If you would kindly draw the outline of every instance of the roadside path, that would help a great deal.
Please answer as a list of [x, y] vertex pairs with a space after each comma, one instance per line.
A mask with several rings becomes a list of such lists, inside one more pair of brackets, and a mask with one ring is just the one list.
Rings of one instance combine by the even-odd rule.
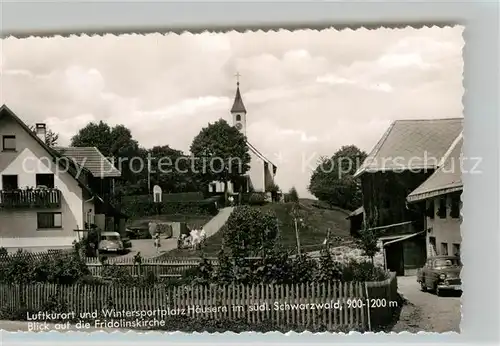
[[402, 309], [399, 320], [391, 331], [398, 332], [406, 331], [413, 332], [423, 331], [432, 332], [456, 332], [460, 333], [461, 309], [461, 298], [455, 293], [438, 297], [434, 293], [426, 292], [422, 292], [415, 276], [410, 276], [406, 277], [398, 277], [398, 289], [407, 302]]

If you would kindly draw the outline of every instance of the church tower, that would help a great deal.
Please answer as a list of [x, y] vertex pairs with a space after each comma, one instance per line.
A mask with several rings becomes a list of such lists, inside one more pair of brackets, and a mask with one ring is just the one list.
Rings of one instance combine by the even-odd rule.
[[[233, 125], [242, 133], [246, 136], [246, 114], [247, 114], [241, 95], [239, 87], [239, 79], [237, 81], [237, 88], [235, 97], [233, 105], [231, 109], [231, 112], [233, 120]], [[237, 78], [239, 78], [239, 74], [236, 74]]]

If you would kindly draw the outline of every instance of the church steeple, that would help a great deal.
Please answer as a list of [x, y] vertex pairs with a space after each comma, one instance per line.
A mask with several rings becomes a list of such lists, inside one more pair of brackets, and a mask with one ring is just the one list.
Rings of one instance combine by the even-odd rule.
[[239, 87], [240, 84], [239, 81], [240, 74], [238, 72], [235, 76], [237, 77], [237, 88], [235, 97], [233, 105], [231, 109], [231, 113], [233, 118], [233, 125], [241, 132], [246, 136], [246, 111], [241, 95]]
[[240, 83], [239, 80], [240, 74], [238, 73], [236, 74], [237, 80], [237, 88], [235, 97], [233, 105], [231, 109], [231, 113], [246, 113], [246, 111], [241, 95], [239, 87]]

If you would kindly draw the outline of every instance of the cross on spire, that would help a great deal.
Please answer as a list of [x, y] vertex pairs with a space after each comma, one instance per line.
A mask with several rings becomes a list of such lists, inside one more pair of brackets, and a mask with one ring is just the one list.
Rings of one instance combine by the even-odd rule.
[[239, 77], [241, 77], [241, 75], [238, 71], [235, 75], [237, 81], [237, 85], [238, 87], [240, 82], [239, 81]]

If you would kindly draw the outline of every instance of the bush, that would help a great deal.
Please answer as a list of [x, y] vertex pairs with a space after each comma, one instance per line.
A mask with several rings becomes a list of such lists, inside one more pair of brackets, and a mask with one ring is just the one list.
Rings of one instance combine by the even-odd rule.
[[247, 206], [239, 206], [233, 210], [222, 230], [224, 239], [224, 245], [229, 250], [232, 257], [238, 258], [261, 254], [262, 252], [271, 247], [272, 248], [278, 232], [278, 227], [275, 216], [265, 213], [258, 209]]
[[80, 257], [77, 251], [68, 254], [62, 253], [46, 254], [43, 256], [38, 255], [35, 257], [29, 253], [20, 251], [10, 256], [0, 264], [0, 283], [26, 283], [37, 283], [72, 284], [76, 282], [84, 276], [90, 274], [85, 262]]
[[89, 228], [82, 240], [81, 240], [75, 244], [75, 250], [82, 253], [85, 257], [95, 257], [97, 253], [98, 245], [99, 233], [100, 231], [96, 225], [90, 225], [86, 228]]
[[342, 266], [342, 281], [354, 281], [358, 282], [381, 281], [385, 280], [389, 278], [388, 273], [381, 268], [374, 266], [371, 262], [365, 261], [357, 261], [353, 260]]
[[251, 205], [263, 205], [267, 203], [266, 196], [266, 194], [261, 192], [255, 192], [251, 193], [248, 199], [248, 204]]
[[221, 285], [234, 283], [239, 284], [296, 284], [317, 282], [324, 283], [335, 281], [351, 282], [382, 281], [388, 278], [388, 274], [380, 268], [376, 267], [370, 262], [360, 262], [352, 261], [345, 263], [336, 262], [329, 252], [323, 250], [319, 259], [314, 259], [305, 254], [291, 258], [289, 253], [278, 248], [267, 250], [261, 258], [234, 257], [230, 258], [227, 253], [221, 250], [219, 254], [218, 265], [214, 267], [207, 262], [202, 262], [198, 268], [191, 269], [184, 274], [185, 282], [201, 284], [217, 284]]

